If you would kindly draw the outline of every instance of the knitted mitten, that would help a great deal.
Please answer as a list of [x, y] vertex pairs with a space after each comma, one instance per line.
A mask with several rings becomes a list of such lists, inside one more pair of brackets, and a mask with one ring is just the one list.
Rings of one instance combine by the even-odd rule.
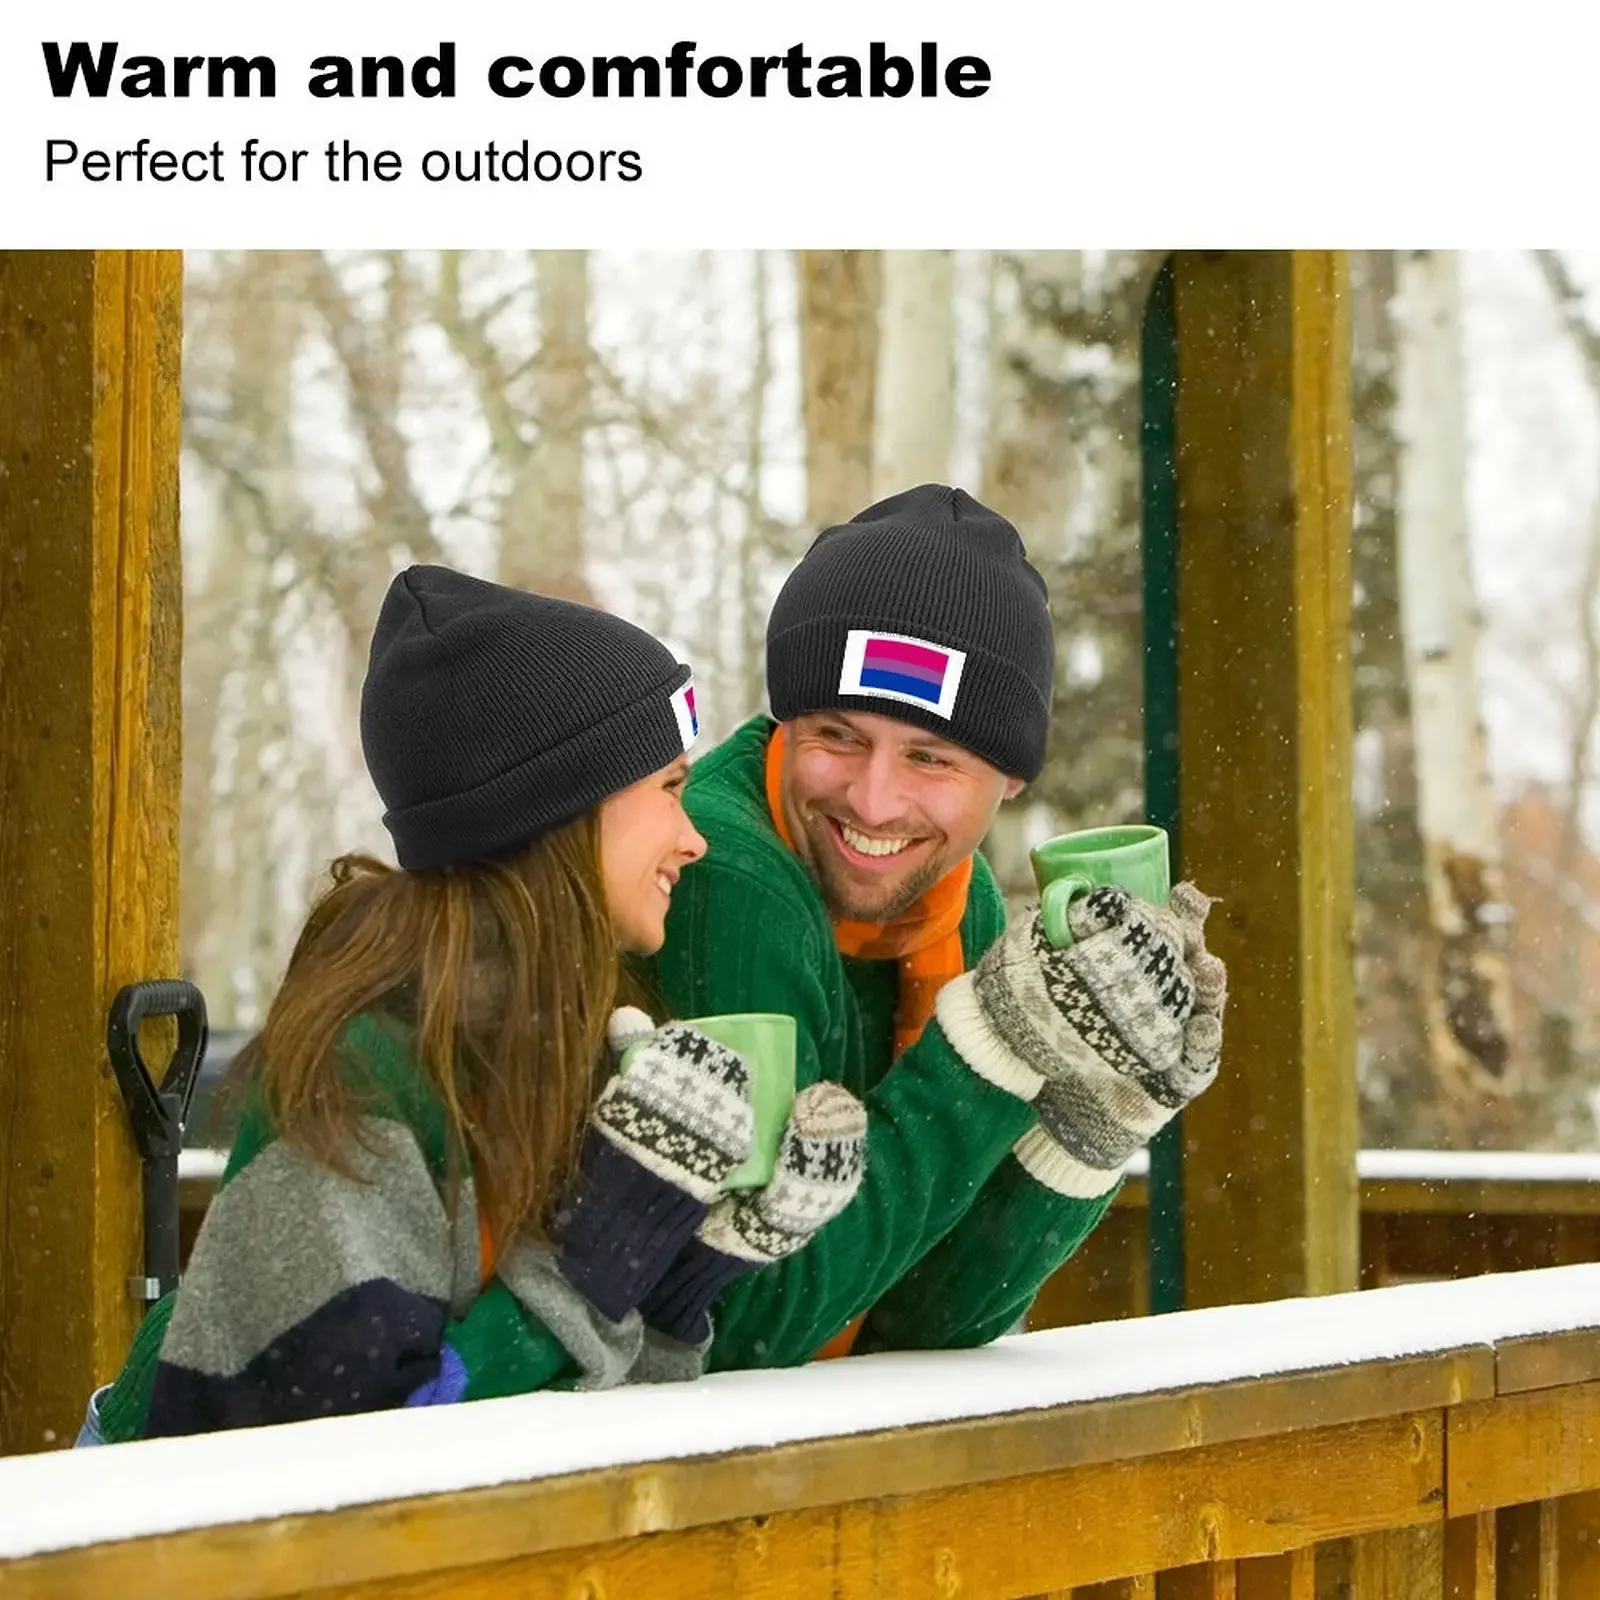
[[753, 1138], [748, 1069], [738, 1054], [683, 1022], [652, 1028], [642, 1012], [626, 1007], [613, 1015], [609, 1038], [615, 1051], [638, 1045], [623, 1068], [600, 1092], [582, 1148], [575, 1191], [555, 1223], [562, 1275], [607, 1317], [616, 1322], [636, 1307], [703, 1222], [724, 1178], [748, 1156]]
[[783, 1135], [774, 1176], [762, 1190], [724, 1196], [711, 1209], [692, 1240], [639, 1307], [647, 1325], [689, 1345], [703, 1342], [710, 1334], [708, 1307], [732, 1279], [795, 1253], [849, 1204], [859, 1187], [864, 1167], [867, 1120], [865, 1109], [855, 1097], [836, 1083], [818, 1082], [799, 1092]]
[[1203, 926], [1212, 901], [1191, 884], [1176, 885], [1165, 908], [1137, 900], [1119, 887], [1097, 888], [1069, 908], [1074, 943], [1060, 951], [1046, 941], [1038, 915], [1004, 934], [963, 980], [967, 992], [940, 998], [940, 1016], [957, 1049], [1004, 1067], [985, 1075], [1032, 1088], [1040, 1124], [1019, 1142], [1018, 1157], [1059, 1192], [1091, 1198], [1113, 1187], [1127, 1158], [1216, 1077], [1227, 983], [1223, 963], [1204, 948]]

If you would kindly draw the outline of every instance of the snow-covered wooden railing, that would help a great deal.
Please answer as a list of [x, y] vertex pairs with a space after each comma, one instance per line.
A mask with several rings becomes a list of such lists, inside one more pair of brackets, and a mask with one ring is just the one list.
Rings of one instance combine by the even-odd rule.
[[[1360, 1210], [1360, 1282], [1366, 1289], [1425, 1278], [1454, 1278], [1600, 1261], [1600, 1153], [1362, 1150], [1357, 1157]], [[1148, 1304], [1148, 1249], [1146, 1167], [1142, 1154], [1129, 1164], [1128, 1177], [1110, 1214], [1065, 1269], [1047, 1284], [1034, 1309], [1033, 1327], [1044, 1328], [1143, 1314]]]
[[305, 1593], [398, 1597], [478, 1594], [669, 1600], [715, 1596], [920, 1597], [1118, 1596], [1123, 1600], [1313, 1599], [1315, 1575], [1343, 1567], [1355, 1599], [1448, 1595], [1473, 1600], [1593, 1600], [1600, 1592], [1600, 1265], [1197, 1312], [1024, 1335], [973, 1352], [869, 1357], [777, 1374], [728, 1374], [685, 1385], [518, 1399], [0, 1461], [0, 1596], [53, 1597], [107, 1594], [251, 1599]]

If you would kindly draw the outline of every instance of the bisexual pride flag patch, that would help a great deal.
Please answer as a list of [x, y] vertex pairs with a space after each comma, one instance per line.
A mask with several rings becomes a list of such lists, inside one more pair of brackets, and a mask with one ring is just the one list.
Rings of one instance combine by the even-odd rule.
[[699, 727], [692, 676], [685, 685], [672, 693], [671, 700], [685, 751], [690, 750], [698, 736]]
[[841, 694], [881, 697], [919, 706], [948, 720], [952, 716], [967, 653], [908, 636], [852, 629], [847, 636], [839, 689]]

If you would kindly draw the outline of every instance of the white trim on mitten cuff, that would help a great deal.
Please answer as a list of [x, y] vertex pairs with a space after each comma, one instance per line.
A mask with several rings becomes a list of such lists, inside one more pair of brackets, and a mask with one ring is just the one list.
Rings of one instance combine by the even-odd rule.
[[1089, 1167], [1072, 1156], [1040, 1126], [1034, 1125], [1012, 1147], [1012, 1153], [1031, 1177], [1056, 1193], [1069, 1198], [1094, 1199], [1106, 1194], [1115, 1187], [1122, 1177], [1122, 1169], [1105, 1170]]
[[973, 973], [967, 972], [945, 984], [937, 996], [935, 1014], [947, 1040], [974, 1073], [1004, 1091], [1031, 1104], [1042, 1088], [1046, 1079], [1014, 1053], [994, 1031], [977, 1000]]

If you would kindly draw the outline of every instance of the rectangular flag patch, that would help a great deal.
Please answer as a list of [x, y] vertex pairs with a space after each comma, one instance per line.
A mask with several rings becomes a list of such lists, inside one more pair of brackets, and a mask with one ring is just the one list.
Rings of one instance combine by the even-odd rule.
[[847, 636], [839, 689], [841, 694], [873, 696], [920, 706], [948, 720], [952, 716], [967, 653], [908, 636], [852, 629]]
[[693, 678], [671, 696], [671, 702], [678, 724], [684, 750], [689, 751], [698, 737], [699, 728]]

